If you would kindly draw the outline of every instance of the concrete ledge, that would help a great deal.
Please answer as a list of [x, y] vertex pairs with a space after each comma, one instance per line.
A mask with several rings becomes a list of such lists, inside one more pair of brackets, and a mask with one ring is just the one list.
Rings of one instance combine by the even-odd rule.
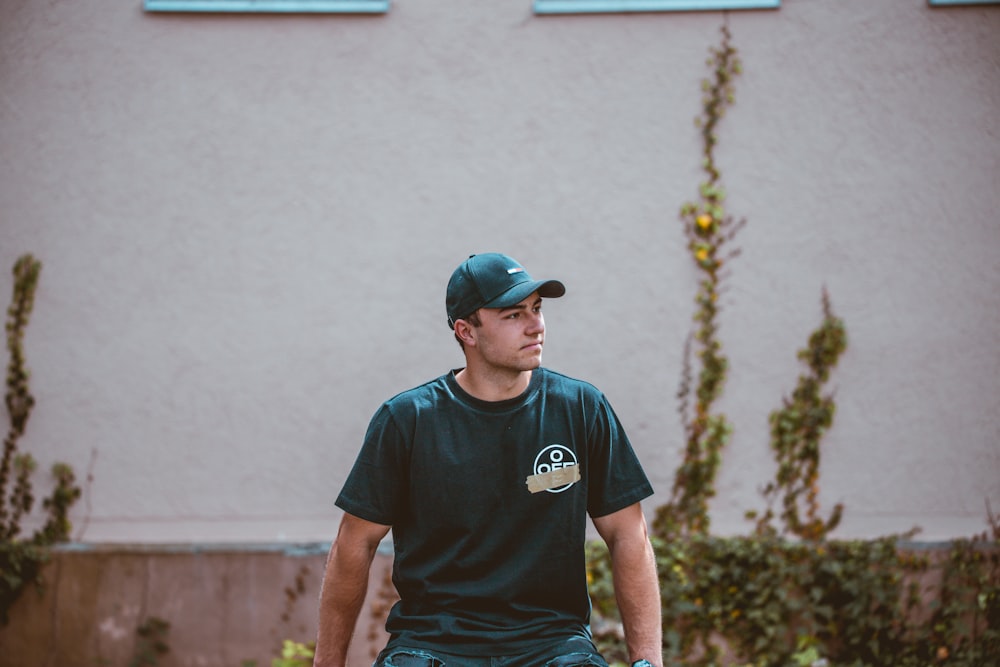
[[[320, 585], [329, 544], [316, 543], [295, 545], [64, 545], [54, 551], [43, 571], [45, 586], [41, 592], [30, 587], [14, 605], [9, 626], [0, 628], [0, 667], [80, 667], [130, 665], [138, 647], [137, 627], [153, 617], [171, 623], [166, 640], [171, 652], [158, 660], [161, 667], [241, 667], [251, 664], [268, 667], [278, 654], [284, 638], [307, 642], [315, 638]], [[390, 581], [391, 556], [380, 552], [373, 566], [366, 606], [360, 618], [350, 656], [352, 664], [369, 664], [385, 640], [382, 623], [395, 594]]]

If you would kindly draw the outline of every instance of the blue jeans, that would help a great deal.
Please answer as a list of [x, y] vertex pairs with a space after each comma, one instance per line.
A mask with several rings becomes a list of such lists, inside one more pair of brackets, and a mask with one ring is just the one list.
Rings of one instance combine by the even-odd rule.
[[608, 663], [600, 654], [591, 641], [583, 637], [574, 637], [561, 642], [547, 645], [541, 648], [514, 655], [489, 657], [456, 655], [433, 650], [397, 646], [384, 649], [377, 658], [372, 667], [608, 667]]

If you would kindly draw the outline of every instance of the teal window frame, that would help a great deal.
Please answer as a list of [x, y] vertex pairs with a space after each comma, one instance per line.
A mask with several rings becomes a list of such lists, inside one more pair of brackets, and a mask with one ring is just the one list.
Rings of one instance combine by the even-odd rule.
[[144, 0], [144, 9], [148, 12], [200, 12], [265, 13], [367, 13], [376, 14], [389, 12], [390, 0]]
[[949, 6], [976, 5], [1000, 4], [1000, 0], [928, 0], [931, 6]]
[[754, 9], [779, 9], [781, 0], [533, 0], [533, 10], [535, 14], [567, 14], [600, 13], [644, 12], [737, 10]]

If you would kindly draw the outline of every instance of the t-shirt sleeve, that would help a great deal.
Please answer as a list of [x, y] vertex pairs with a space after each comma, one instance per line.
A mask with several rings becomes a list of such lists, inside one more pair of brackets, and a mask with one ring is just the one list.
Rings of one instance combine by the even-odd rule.
[[589, 440], [588, 513], [593, 517], [606, 516], [653, 495], [653, 489], [618, 418], [607, 399], [602, 395], [597, 405], [595, 417], [589, 436]]
[[406, 443], [395, 421], [388, 405], [383, 405], [371, 420], [360, 452], [336, 501], [336, 506], [353, 515], [372, 522], [390, 526], [395, 522], [407, 492], [406, 455]]

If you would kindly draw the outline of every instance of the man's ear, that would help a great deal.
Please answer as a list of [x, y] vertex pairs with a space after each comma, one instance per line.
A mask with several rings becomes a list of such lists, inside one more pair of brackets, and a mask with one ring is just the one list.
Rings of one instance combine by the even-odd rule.
[[471, 323], [463, 319], [460, 319], [455, 322], [454, 330], [455, 334], [464, 345], [469, 346], [475, 346], [476, 340], [474, 332], [474, 328]]

